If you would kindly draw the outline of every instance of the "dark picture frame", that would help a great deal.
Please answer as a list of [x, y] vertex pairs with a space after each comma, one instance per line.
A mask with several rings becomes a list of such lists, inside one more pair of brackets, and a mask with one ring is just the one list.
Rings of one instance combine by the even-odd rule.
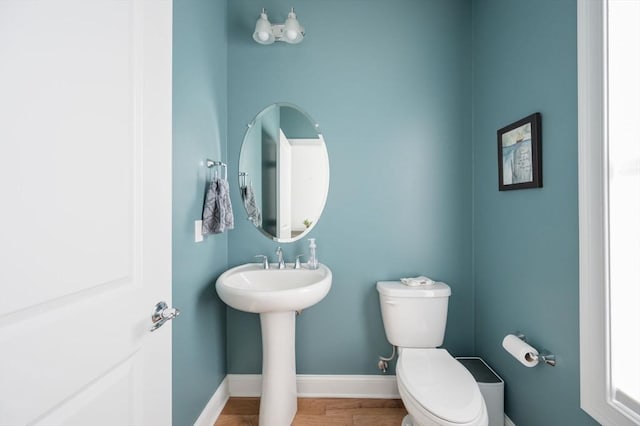
[[499, 191], [542, 187], [542, 157], [541, 134], [541, 114], [537, 112], [498, 130], [497, 134], [499, 183]]

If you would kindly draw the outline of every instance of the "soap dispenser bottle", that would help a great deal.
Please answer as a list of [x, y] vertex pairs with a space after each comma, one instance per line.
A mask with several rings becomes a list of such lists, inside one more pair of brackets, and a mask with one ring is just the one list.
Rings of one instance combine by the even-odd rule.
[[307, 264], [308, 269], [310, 269], [315, 270], [319, 268], [319, 263], [316, 254], [316, 245], [315, 238], [309, 238], [309, 256]]

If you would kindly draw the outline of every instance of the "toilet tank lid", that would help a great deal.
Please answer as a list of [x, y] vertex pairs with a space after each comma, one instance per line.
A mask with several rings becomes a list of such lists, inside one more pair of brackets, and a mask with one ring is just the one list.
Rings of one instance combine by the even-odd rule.
[[408, 286], [403, 284], [399, 281], [378, 281], [376, 286], [379, 293], [384, 296], [413, 298], [418, 297], [447, 297], [451, 295], [451, 289], [446, 283], [438, 282], [430, 285]]

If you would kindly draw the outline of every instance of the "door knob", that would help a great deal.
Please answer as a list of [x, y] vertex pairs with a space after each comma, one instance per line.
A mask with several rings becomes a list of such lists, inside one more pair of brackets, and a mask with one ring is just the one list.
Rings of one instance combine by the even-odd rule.
[[166, 322], [178, 316], [181, 312], [176, 308], [171, 308], [163, 301], [159, 301], [155, 306], [152, 313], [151, 318], [152, 322], [152, 326], [150, 329], [151, 333], [156, 330], [160, 327]]

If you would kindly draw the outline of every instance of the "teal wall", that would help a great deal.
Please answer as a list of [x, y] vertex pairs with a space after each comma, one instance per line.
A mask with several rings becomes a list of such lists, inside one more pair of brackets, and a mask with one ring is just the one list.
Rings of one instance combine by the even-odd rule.
[[194, 243], [194, 221], [201, 217], [206, 175], [202, 163], [206, 157], [216, 160], [225, 159], [227, 132], [227, 61], [226, 0], [174, 0], [173, 123], [173, 305], [181, 309], [181, 316], [173, 322], [173, 425], [188, 425], [194, 422], [226, 374], [225, 331], [225, 317], [226, 307], [217, 297], [213, 283], [219, 274], [227, 268], [227, 234], [211, 236], [201, 243]]
[[[247, 125], [268, 103], [289, 102], [302, 106], [318, 123], [327, 143], [331, 165], [331, 186], [324, 214], [309, 236], [317, 238], [319, 258], [334, 270], [333, 288], [326, 299], [297, 318], [297, 372], [305, 374], [377, 374], [377, 354], [388, 354], [374, 282], [422, 273], [449, 283], [453, 290], [445, 345], [454, 355], [475, 354], [482, 356], [506, 380], [506, 413], [520, 426], [547, 424], [588, 425], [596, 423], [579, 409], [576, 31], [576, 0], [380, 0], [266, 1], [174, 0], [174, 302], [184, 313], [174, 324], [174, 425], [192, 424], [226, 373], [259, 373], [262, 367], [259, 317], [225, 308], [216, 296], [212, 283], [226, 267], [253, 261], [254, 254], [273, 254], [277, 245], [261, 235], [245, 218], [235, 178], [241, 143]], [[496, 130], [537, 110], [542, 113], [544, 188], [498, 193]], [[204, 188], [203, 157], [227, 158], [227, 124], [231, 190], [236, 211], [236, 229], [227, 235], [210, 237], [202, 244], [193, 244], [193, 221], [200, 216]], [[283, 22], [292, 3], [308, 33], [303, 44], [260, 46], [250, 36], [261, 7], [266, 7], [272, 22]], [[526, 369], [500, 348], [503, 335], [517, 330], [525, 332], [533, 344], [556, 352], [559, 366]], [[283, 245], [286, 259], [307, 251], [307, 240]]]
[[[475, 326], [477, 352], [506, 380], [506, 414], [519, 426], [548, 424], [567, 425], [587, 425], [595, 423], [579, 407], [578, 242], [576, 0], [479, 0], [473, 2], [473, 130]], [[498, 192], [496, 130], [534, 112], [542, 112], [542, 130], [544, 188]], [[532, 344], [553, 351], [559, 359], [556, 367], [525, 368], [500, 347], [503, 336], [517, 330], [524, 332]]]
[[[283, 22], [292, 3], [282, 0], [228, 2], [229, 42], [229, 161], [235, 174], [245, 127], [262, 108], [274, 102], [291, 102], [303, 108], [318, 122], [328, 148], [331, 170], [331, 184], [325, 211], [309, 237], [317, 237], [319, 259], [333, 270], [333, 287], [325, 300], [304, 312], [297, 320], [297, 368], [303, 374], [377, 374], [377, 354], [388, 354], [391, 349], [384, 336], [375, 282], [423, 273], [451, 284], [453, 291], [445, 346], [455, 354], [473, 354], [473, 300], [471, 270], [471, 61], [470, 52], [471, 4], [466, 0], [343, 1], [333, 0], [293, 2], [299, 19], [308, 34], [302, 44], [260, 46], [250, 38], [261, 7], [266, 7], [271, 22]], [[261, 342], [258, 316], [227, 309], [227, 356], [229, 373], [259, 373], [261, 369]], [[263, 236], [238, 214], [236, 228], [229, 236], [229, 265], [253, 262], [255, 254], [269, 254], [273, 261], [277, 245]], [[307, 240], [283, 245], [284, 255], [289, 262], [298, 253], [307, 253]], [[237, 185], [232, 185], [233, 205], [241, 206]]]

